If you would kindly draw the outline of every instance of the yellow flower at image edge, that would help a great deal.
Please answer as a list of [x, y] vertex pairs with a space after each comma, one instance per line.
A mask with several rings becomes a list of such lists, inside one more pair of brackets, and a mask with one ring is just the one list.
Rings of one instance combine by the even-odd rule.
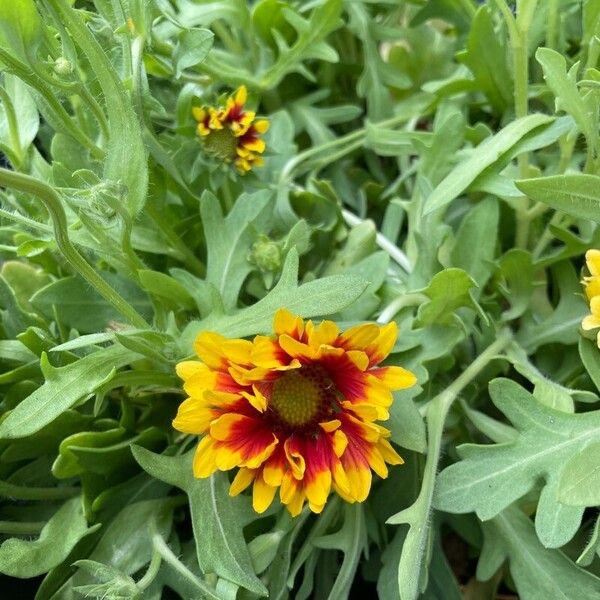
[[396, 323], [380, 326], [370, 323], [358, 325], [342, 333], [333, 321], [324, 321], [317, 326], [281, 308], [274, 317], [274, 336], [256, 336], [253, 341], [227, 339], [215, 333], [203, 332], [195, 340], [195, 350], [201, 361], [185, 361], [177, 365], [177, 373], [184, 381], [184, 389], [189, 397], [180, 406], [172, 425], [180, 432], [204, 435], [196, 450], [193, 463], [194, 476], [201, 478], [208, 477], [218, 470], [225, 471], [240, 467], [230, 487], [230, 495], [237, 495], [253, 483], [253, 507], [259, 513], [270, 506], [278, 490], [280, 499], [292, 515], [298, 516], [306, 501], [313, 512], [321, 512], [332, 490], [349, 502], [363, 502], [369, 494], [373, 471], [383, 478], [389, 474], [386, 463], [394, 465], [404, 462], [388, 442], [390, 432], [376, 422], [390, 418], [388, 410], [393, 400], [391, 390], [410, 388], [416, 381], [414, 374], [398, 366], [377, 366], [391, 351], [397, 336]]
[[[583, 278], [582, 282], [584, 286], [586, 295], [590, 305], [591, 314], [586, 316], [582, 322], [582, 329], [589, 330], [600, 328], [600, 250], [592, 249], [586, 252], [586, 265], [590, 275]], [[598, 344], [600, 347], [600, 331], [598, 334]]]
[[198, 123], [197, 132], [204, 140], [204, 148], [209, 155], [227, 162], [233, 161], [238, 170], [244, 173], [256, 166], [261, 166], [264, 162], [261, 156], [265, 149], [265, 142], [259, 136], [268, 130], [269, 122], [264, 119], [256, 119], [255, 112], [245, 110], [245, 105], [247, 98], [247, 89], [242, 85], [233, 96], [228, 98], [225, 107], [193, 107], [192, 112], [195, 119]]

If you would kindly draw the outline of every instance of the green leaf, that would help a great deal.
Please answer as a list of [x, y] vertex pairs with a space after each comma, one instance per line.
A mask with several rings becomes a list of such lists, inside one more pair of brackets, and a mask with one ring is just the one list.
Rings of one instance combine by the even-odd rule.
[[194, 66], [204, 61], [213, 45], [214, 35], [210, 30], [194, 28], [182, 32], [179, 37], [177, 46], [174, 53], [175, 71], [176, 78], [179, 78], [184, 70]]
[[243, 337], [271, 331], [274, 314], [280, 308], [284, 307], [294, 313], [306, 318], [310, 317], [333, 314], [345, 308], [361, 296], [369, 283], [359, 278], [349, 275], [334, 275], [298, 285], [298, 256], [296, 250], [292, 249], [286, 258], [280, 279], [277, 284], [269, 294], [254, 304], [231, 315], [213, 314], [203, 321], [190, 323], [183, 333], [181, 341], [182, 348], [189, 349], [199, 331], [204, 330], [215, 331], [229, 337]]
[[435, 274], [428, 287], [421, 291], [431, 300], [419, 308], [418, 315], [419, 325], [425, 325], [451, 323], [454, 317], [454, 312], [461, 307], [476, 308], [470, 290], [477, 287], [472, 278], [462, 269], [450, 268]]
[[172, 515], [175, 504], [175, 500], [169, 497], [139, 501], [125, 506], [105, 528], [100, 539], [88, 559], [115, 568], [127, 575], [132, 575], [151, 560], [152, 553], [152, 535], [151, 524], [155, 524], [157, 532], [164, 537], [168, 537], [172, 524]]
[[505, 510], [492, 520], [483, 524], [484, 537], [485, 541], [477, 571], [477, 579], [484, 581], [492, 577], [505, 560], [509, 561], [510, 571], [520, 598], [524, 600], [539, 600], [549, 598], [559, 600], [572, 600], [576, 598], [596, 598], [600, 589], [600, 579], [576, 565], [564, 554], [557, 550], [548, 550], [541, 545], [536, 536], [531, 522], [523, 512], [514, 506]]
[[45, 573], [62, 562], [81, 538], [94, 531], [97, 527], [88, 528], [83, 512], [81, 498], [77, 497], [66, 502], [61, 507], [50, 519], [43, 528], [38, 539], [32, 541], [14, 538], [4, 541], [0, 547], [0, 572], [13, 577], [26, 578], [36, 577]]
[[452, 265], [466, 271], [481, 290], [484, 287], [494, 268], [492, 262], [495, 252], [498, 233], [499, 210], [498, 203], [495, 199], [489, 198], [470, 209], [464, 217], [456, 234], [454, 245], [451, 251], [451, 257]]
[[516, 186], [532, 200], [546, 204], [573, 217], [584, 219], [590, 219], [600, 224], [600, 176], [578, 173], [574, 174], [559, 175], [515, 181]]
[[104, 179], [123, 186], [122, 198], [131, 216], [137, 215], [145, 204], [148, 184], [148, 171], [146, 155], [139, 118], [135, 113], [131, 99], [128, 94], [107, 54], [88, 28], [79, 11], [71, 7], [66, 0], [51, 0], [50, 4], [56, 9], [63, 23], [69, 30], [73, 38], [87, 59], [102, 91], [108, 118], [109, 130], [106, 158], [104, 164]]
[[546, 83], [556, 97], [556, 110], [563, 110], [572, 116], [578, 127], [584, 134], [593, 153], [598, 146], [597, 120], [593, 115], [596, 111], [595, 103], [589, 108], [580, 94], [574, 79], [575, 71], [567, 73], [565, 57], [550, 48], [538, 48], [535, 55], [536, 59], [542, 67]]
[[13, 409], [0, 425], [0, 438], [8, 439], [25, 437], [38, 431], [76, 403], [86, 398], [115, 375], [116, 370], [136, 360], [136, 355], [128, 350], [116, 345], [90, 354], [74, 363], [58, 368], [52, 367], [45, 353], [41, 356], [41, 365], [45, 378], [45, 383]]
[[267, 191], [262, 191], [252, 194], [241, 194], [230, 213], [224, 219], [218, 199], [209, 192], [203, 194], [200, 208], [208, 252], [206, 280], [214, 285], [222, 297], [225, 309], [230, 310], [236, 306], [239, 293], [246, 277], [251, 271], [253, 267], [248, 258], [248, 252], [260, 233], [268, 233], [271, 209], [271, 194]]
[[503, 155], [511, 150], [524, 136], [538, 128], [547, 127], [555, 120], [551, 117], [539, 114], [533, 114], [513, 121], [493, 136], [485, 140], [472, 152], [471, 156], [457, 165], [442, 181], [433, 191], [427, 200], [424, 210], [424, 214], [428, 214], [436, 210], [444, 207], [463, 192], [476, 178], [483, 171], [501, 159]]
[[490, 394], [496, 407], [506, 415], [521, 434], [514, 442], [484, 446], [469, 444], [461, 446], [458, 451], [463, 460], [445, 469], [438, 477], [434, 499], [435, 508], [449, 512], [462, 513], [474, 511], [484, 521], [493, 517], [534, 488], [539, 481], [546, 482], [541, 494], [536, 517], [536, 528], [541, 539], [547, 546], [556, 547], [569, 541], [579, 526], [583, 508], [570, 507], [560, 503], [557, 499], [559, 481], [568, 460], [582, 452], [587, 445], [600, 439], [600, 411], [581, 414], [571, 414], [551, 409], [543, 405], [516, 383], [507, 379], [496, 379], [490, 383]]
[[218, 472], [206, 479], [195, 479], [192, 470], [193, 451], [183, 456], [173, 457], [155, 454], [135, 445], [132, 449], [135, 458], [145, 471], [154, 477], [182, 489], [188, 494], [199, 565], [204, 573], [214, 573], [262, 596], [267, 595], [267, 590], [254, 573], [251, 560], [243, 534], [243, 528], [247, 521], [247, 505], [243, 504], [239, 498], [233, 499], [228, 494], [228, 481], [225, 474]]
[[600, 350], [594, 341], [581, 337], [579, 341], [579, 353], [582, 361], [589, 375], [597, 389], [600, 391]]
[[11, 48], [15, 52], [23, 57], [33, 54], [42, 41], [42, 21], [33, 0], [15, 0], [14, 2], [4, 3], [0, 15], [0, 46]]
[[558, 500], [566, 505], [583, 507], [600, 505], [600, 441], [589, 444], [579, 454], [572, 457], [565, 465], [558, 486]]
[[560, 293], [560, 299], [556, 308], [546, 319], [532, 318], [524, 320], [521, 330], [517, 336], [517, 340], [529, 353], [545, 344], [553, 343], [566, 344], [575, 344], [579, 338], [579, 326], [588, 309], [585, 301], [581, 296], [581, 287], [572, 265], [567, 260], [552, 267], [556, 285]]
[[337, 62], [338, 56], [334, 48], [325, 41], [328, 35], [341, 25], [342, 0], [327, 0], [314, 9], [308, 19], [304, 19], [290, 8], [284, 7], [282, 12], [286, 20], [296, 31], [296, 40], [290, 47], [278, 30], [272, 30], [278, 49], [278, 56], [276, 62], [261, 75], [260, 81], [262, 89], [270, 89], [279, 84], [286, 74], [295, 71], [310, 79], [314, 78], [302, 63], [309, 59], [314, 59], [332, 62]]
[[194, 300], [182, 284], [168, 275], [163, 273], [146, 269], [138, 271], [140, 282], [144, 290], [164, 301], [172, 309], [182, 308], [190, 310], [195, 308], [196, 304]]
[[507, 65], [507, 53], [503, 36], [498, 36], [494, 29], [492, 14], [488, 6], [481, 6], [473, 18], [467, 42], [467, 49], [464, 60], [472, 72], [478, 85], [486, 95], [495, 112], [502, 113], [513, 100], [513, 85], [512, 78]]
[[[122, 316], [103, 297], [79, 277], [67, 277], [53, 282], [42, 288], [32, 296], [31, 303], [41, 313], [50, 317], [56, 316], [62, 324], [76, 329], [82, 333], [95, 333], [103, 330], [112, 322], [122, 322]], [[148, 319], [151, 315], [152, 305], [147, 295], [132, 281], [115, 274], [104, 272], [101, 276], [115, 289], [141, 314]]]

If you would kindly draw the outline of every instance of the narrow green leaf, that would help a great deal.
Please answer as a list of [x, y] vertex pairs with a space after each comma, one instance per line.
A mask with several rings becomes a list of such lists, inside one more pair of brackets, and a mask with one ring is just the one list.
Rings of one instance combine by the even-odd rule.
[[516, 186], [531, 199], [537, 202], [541, 202], [555, 209], [577, 218], [588, 219], [600, 223], [600, 176], [587, 174], [577, 173], [536, 178], [516, 181]]
[[38, 431], [76, 403], [86, 398], [104, 383], [110, 380], [118, 369], [136, 359], [137, 355], [120, 346], [113, 346], [88, 355], [78, 361], [63, 367], [55, 368], [49, 362], [45, 352], [41, 357], [41, 366], [46, 380], [44, 384], [14, 408], [0, 426], [0, 438], [8, 439], [25, 437]]
[[471, 156], [457, 165], [433, 191], [426, 202], [424, 213], [428, 214], [447, 205], [467, 188], [483, 170], [491, 166], [497, 161], [526, 135], [537, 128], [547, 126], [554, 121], [554, 117], [538, 114], [533, 114], [515, 120], [491, 137], [486, 139], [472, 152]]
[[38, 539], [32, 541], [23, 539], [11, 538], [3, 542], [0, 548], [0, 572], [13, 577], [26, 578], [36, 577], [45, 573], [62, 562], [81, 538], [95, 530], [97, 526], [88, 529], [86, 520], [84, 516], [81, 498], [77, 497], [66, 502], [61, 507], [50, 519], [43, 528]]

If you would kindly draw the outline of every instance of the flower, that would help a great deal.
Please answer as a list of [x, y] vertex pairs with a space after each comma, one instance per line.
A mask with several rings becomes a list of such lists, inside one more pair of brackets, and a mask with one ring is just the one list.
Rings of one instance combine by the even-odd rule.
[[[586, 295], [590, 305], [591, 314], [586, 316], [582, 322], [582, 329], [586, 331], [600, 328], [600, 250], [591, 249], [586, 252], [586, 265], [590, 275], [584, 277], [582, 283], [584, 286]], [[600, 347], [600, 330], [597, 337], [597, 342]]]
[[280, 499], [293, 516], [299, 515], [306, 500], [312, 512], [321, 512], [332, 490], [349, 502], [363, 502], [371, 488], [372, 470], [384, 478], [388, 473], [387, 464], [395, 465], [404, 462], [388, 441], [390, 432], [375, 421], [389, 419], [388, 410], [393, 400], [391, 390], [409, 388], [417, 381], [412, 373], [398, 366], [378, 366], [391, 350], [397, 337], [397, 326], [393, 322], [382, 327], [372, 323], [360, 324], [342, 333], [333, 321], [324, 321], [317, 325], [280, 308], [274, 318], [274, 336], [255, 336], [253, 341], [227, 339], [216, 333], [203, 332], [197, 337], [194, 347], [200, 361], [187, 361], [177, 364], [177, 373], [184, 381], [184, 390], [189, 396], [180, 406], [172, 425], [180, 432], [204, 435], [197, 446], [193, 462], [194, 476], [201, 478], [209, 477], [217, 470], [225, 471], [239, 467], [230, 488], [230, 495], [237, 495], [253, 483], [253, 508], [261, 513], [270, 506], [278, 489]]
[[204, 137], [204, 148], [209, 155], [227, 162], [233, 161], [239, 171], [243, 173], [250, 171], [253, 166], [261, 166], [264, 162], [261, 156], [265, 149], [265, 141], [259, 136], [268, 130], [269, 124], [265, 119], [256, 119], [255, 112], [245, 110], [245, 105], [247, 98], [247, 89], [242, 85], [234, 94], [228, 98], [224, 107], [193, 107], [192, 112], [194, 117], [198, 124], [196, 129], [199, 136]]

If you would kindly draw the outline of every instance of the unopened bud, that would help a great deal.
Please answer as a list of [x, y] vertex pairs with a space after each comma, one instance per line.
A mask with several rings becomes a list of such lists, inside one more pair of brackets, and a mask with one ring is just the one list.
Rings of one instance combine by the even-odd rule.
[[253, 244], [250, 255], [250, 261], [257, 265], [262, 271], [277, 271], [281, 266], [281, 250], [279, 244], [271, 240], [265, 236], [261, 236], [260, 239]]
[[72, 74], [73, 70], [73, 65], [68, 59], [63, 56], [59, 56], [55, 61], [54, 66], [54, 70], [58, 75], [65, 76]]

